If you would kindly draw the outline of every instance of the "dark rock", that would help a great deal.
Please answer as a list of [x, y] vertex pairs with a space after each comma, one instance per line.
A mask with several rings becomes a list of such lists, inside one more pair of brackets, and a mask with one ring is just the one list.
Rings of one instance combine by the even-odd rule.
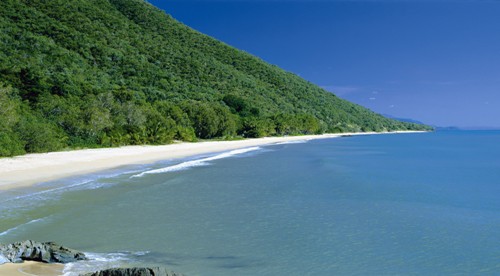
[[164, 268], [156, 267], [150, 268], [113, 268], [101, 271], [80, 275], [83, 276], [184, 276], [181, 274], [169, 271]]
[[82, 253], [56, 244], [52, 242], [46, 242], [44, 243], [27, 240], [28, 241], [18, 242], [6, 245], [0, 245], [0, 263], [7, 262], [19, 263], [25, 261], [34, 261], [48, 263], [67, 263], [82, 260], [87, 260], [86, 256]]

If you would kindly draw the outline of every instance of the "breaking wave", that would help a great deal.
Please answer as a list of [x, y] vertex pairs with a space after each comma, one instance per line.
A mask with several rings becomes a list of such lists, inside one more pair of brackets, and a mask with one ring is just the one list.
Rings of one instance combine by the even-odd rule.
[[65, 265], [63, 272], [65, 276], [78, 276], [82, 274], [111, 268], [122, 267], [127, 266], [136, 261], [136, 258], [143, 256], [150, 252], [144, 251], [140, 251], [138, 252], [126, 252], [104, 253], [90, 253], [86, 252], [84, 253], [89, 260], [70, 263]]
[[310, 140], [304, 139], [302, 140], [286, 141], [277, 143], [274, 145], [279, 145], [294, 144], [299, 144], [306, 143]]
[[209, 161], [218, 160], [249, 152], [258, 150], [262, 149], [259, 147], [249, 147], [251, 148], [246, 148], [234, 150], [227, 152], [222, 153], [214, 156], [188, 161], [178, 164], [158, 169], [151, 170], [147, 171], [131, 176], [131, 178], [143, 177], [144, 175], [151, 174], [158, 174], [178, 171], [185, 170], [194, 167], [204, 166], [209, 165]]

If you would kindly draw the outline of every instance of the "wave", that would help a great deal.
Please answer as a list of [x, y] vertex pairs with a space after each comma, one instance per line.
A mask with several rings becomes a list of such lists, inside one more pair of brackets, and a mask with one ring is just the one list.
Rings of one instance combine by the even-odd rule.
[[306, 143], [310, 140], [304, 139], [302, 140], [300, 140], [288, 141], [276, 143], [275, 145], [279, 145], [294, 144], [299, 144]]
[[86, 181], [76, 183], [71, 185], [59, 187], [58, 188], [50, 189], [38, 192], [36, 192], [19, 196], [13, 197], [12, 198], [1, 201], [1, 203], [3, 203], [11, 201], [16, 201], [22, 199], [29, 198], [42, 195], [49, 193], [67, 189], [87, 184], [93, 181], [94, 180], [84, 180]]
[[12, 232], [17, 230], [22, 227], [25, 226], [35, 223], [40, 222], [46, 219], [47, 218], [38, 218], [40, 219], [35, 219], [25, 223], [6, 230], [0, 233], [0, 237], [3, 236], [7, 235]]
[[260, 147], [249, 147], [251, 148], [246, 148], [234, 150], [226, 152], [213, 156], [195, 160], [188, 161], [178, 164], [158, 169], [151, 170], [147, 171], [131, 176], [131, 178], [143, 177], [144, 175], [151, 174], [158, 174], [177, 171], [186, 170], [190, 168], [209, 165], [208, 161], [211, 161], [226, 158], [245, 153], [253, 151], [260, 150]]
[[[65, 184], [62, 186], [55, 186], [57, 187], [36, 192], [32, 192], [25, 194], [8, 198], [4, 200], [0, 200], [0, 203], [4, 203], [13, 201], [17, 201], [29, 198], [37, 197], [57, 192], [69, 190], [82, 187], [85, 187], [85, 189], [96, 189], [101, 187], [105, 184], [99, 182], [100, 179], [108, 179], [116, 177], [122, 175], [136, 173], [142, 171], [141, 170], [134, 170], [129, 170], [109, 173], [99, 174], [95, 174], [91, 177], [79, 178], [75, 179], [79, 181], [69, 179], [65, 179], [52, 182], [46, 182], [52, 185], [64, 181], [75, 182], [72, 184]], [[40, 186], [47, 183], [41, 183]]]
[[89, 260], [70, 263], [65, 265], [63, 272], [63, 276], [77, 276], [82, 274], [91, 272], [99, 270], [103, 270], [111, 268], [122, 267], [129, 265], [131, 262], [134, 263], [135, 258], [146, 255], [150, 252], [148, 251], [140, 251], [136, 252], [126, 252], [104, 253], [95, 253], [83, 252]]

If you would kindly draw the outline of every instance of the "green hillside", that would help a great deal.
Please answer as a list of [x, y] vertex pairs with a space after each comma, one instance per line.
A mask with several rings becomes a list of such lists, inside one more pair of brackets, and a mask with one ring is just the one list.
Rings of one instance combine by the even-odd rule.
[[167, 143], [175, 139], [191, 141], [197, 139], [268, 136], [350, 131], [376, 131], [427, 128], [420, 125], [400, 122], [380, 116], [360, 106], [347, 102], [303, 79], [187, 27], [148, 3], [140, 0], [1, 0], [0, 5], [0, 156], [59, 150], [65, 148]]

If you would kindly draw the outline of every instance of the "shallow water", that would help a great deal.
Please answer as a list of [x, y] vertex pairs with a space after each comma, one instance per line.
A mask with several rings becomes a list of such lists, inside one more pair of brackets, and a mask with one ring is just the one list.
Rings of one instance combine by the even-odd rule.
[[67, 266], [68, 275], [98, 267], [140, 264], [163, 265], [190, 275], [317, 275], [472, 274], [500, 274], [500, 131], [444, 131], [425, 134], [381, 135], [310, 141], [306, 143], [285, 144], [179, 160], [169, 160], [150, 165], [132, 166], [81, 177], [76, 177], [25, 189], [0, 192], [0, 243], [28, 239], [46, 241], [50, 240], [91, 253], [92, 261]]

